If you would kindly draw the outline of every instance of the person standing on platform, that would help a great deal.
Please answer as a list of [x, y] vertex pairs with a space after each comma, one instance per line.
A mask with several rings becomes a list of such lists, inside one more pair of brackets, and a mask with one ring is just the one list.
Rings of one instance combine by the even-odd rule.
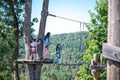
[[44, 57], [47, 58], [48, 58], [49, 47], [50, 43], [50, 34], [52, 33], [49, 32], [45, 35], [44, 40], [44, 46], [45, 52]]
[[58, 64], [61, 64], [61, 60], [60, 57], [61, 59], [61, 54], [60, 54], [62, 50], [62, 46], [59, 44], [57, 44], [56, 49], [56, 55]]
[[37, 52], [36, 54], [37, 45], [41, 43], [41, 42], [40, 38], [37, 42], [36, 39], [33, 39], [31, 43], [30, 42], [31, 48], [32, 55], [31, 53], [30, 58], [32, 60], [37, 58]]

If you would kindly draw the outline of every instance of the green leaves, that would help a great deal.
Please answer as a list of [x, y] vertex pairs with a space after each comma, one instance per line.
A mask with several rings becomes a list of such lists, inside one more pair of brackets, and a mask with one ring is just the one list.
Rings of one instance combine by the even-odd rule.
[[36, 23], [38, 22], [38, 18], [33, 18], [33, 22], [37, 22]]
[[14, 40], [13, 35], [13, 33], [14, 29], [6, 30], [3, 32], [4, 28], [0, 28], [0, 35], [1, 33], [0, 38], [0, 46], [1, 44], [0, 49], [0, 71], [1, 71], [0, 75], [0, 79], [2, 79], [2, 78], [6, 80], [8, 80], [12, 79], [11, 72], [12, 74], [12, 65], [13, 57], [16, 57], [13, 55], [13, 51], [15, 47], [14, 48], [15, 41], [12, 40]]
[[[87, 49], [84, 56], [83, 55], [83, 60], [86, 62], [90, 62], [93, 57], [94, 52], [95, 53], [99, 55], [100, 53], [101, 55], [102, 49], [102, 44], [106, 42], [107, 42], [107, 25], [108, 23], [107, 18], [108, 14], [107, 16], [108, 12], [107, 14], [108, 10], [108, 8], [107, 4], [108, 4], [107, 0], [96, 0], [95, 11], [97, 12], [92, 13], [94, 12], [89, 11], [91, 18], [91, 24], [89, 25], [87, 25], [88, 31], [89, 29], [89, 33], [90, 39], [88, 40], [84, 40], [85, 44], [87, 48]], [[80, 67], [83, 68], [79, 70], [81, 71], [78, 71], [78, 74], [82, 76], [77, 76], [75, 80], [93, 80], [93, 79], [90, 72], [89, 67], [90, 66], [86, 66], [84, 65]], [[104, 76], [102, 79], [102, 80], [106, 80]]]
[[22, 26], [23, 28], [23, 23], [22, 25], [23, 19], [21, 14], [23, 14], [24, 8], [24, 1], [22, 0], [0, 0], [0, 79], [3, 80], [13, 80], [12, 78], [14, 77], [11, 75], [13, 72], [13, 60], [18, 56], [14, 55], [18, 53], [18, 51], [16, 51], [18, 46], [17, 41], [19, 37], [19, 30]]

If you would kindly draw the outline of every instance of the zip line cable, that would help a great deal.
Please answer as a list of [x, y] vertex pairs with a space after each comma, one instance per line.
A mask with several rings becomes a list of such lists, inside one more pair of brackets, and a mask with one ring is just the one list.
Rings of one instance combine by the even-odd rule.
[[67, 18], [58, 16], [57, 15], [49, 14], [48, 15], [50, 16], [59, 18], [71, 21], [79, 23], [89, 24], [86, 22], [82, 22], [80, 21]]

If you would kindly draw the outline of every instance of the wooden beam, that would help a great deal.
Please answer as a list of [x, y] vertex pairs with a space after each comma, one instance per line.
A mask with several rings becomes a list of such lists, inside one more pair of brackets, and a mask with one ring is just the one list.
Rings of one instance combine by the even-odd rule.
[[91, 70], [95, 69], [97, 71], [103, 71], [107, 69], [107, 65], [90, 65], [90, 68]]
[[13, 63], [24, 64], [50, 64], [54, 63], [54, 59], [48, 59], [36, 60], [32, 60], [22, 59], [18, 59], [13, 61], [15, 62]]
[[102, 53], [103, 57], [107, 57], [105, 58], [115, 61], [120, 62], [120, 48], [118, 47], [113, 46], [107, 43], [105, 43], [104, 42], [103, 47], [102, 51], [103, 49]]

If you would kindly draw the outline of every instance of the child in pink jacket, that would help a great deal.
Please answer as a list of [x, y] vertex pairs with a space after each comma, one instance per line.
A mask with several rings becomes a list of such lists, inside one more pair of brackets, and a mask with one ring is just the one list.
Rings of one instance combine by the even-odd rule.
[[31, 48], [32, 55], [31, 53], [30, 58], [31, 59], [36, 59], [37, 57], [36, 48], [37, 50], [37, 45], [41, 43], [40, 38], [37, 42], [36, 39], [33, 39], [31, 43], [30, 42]]

